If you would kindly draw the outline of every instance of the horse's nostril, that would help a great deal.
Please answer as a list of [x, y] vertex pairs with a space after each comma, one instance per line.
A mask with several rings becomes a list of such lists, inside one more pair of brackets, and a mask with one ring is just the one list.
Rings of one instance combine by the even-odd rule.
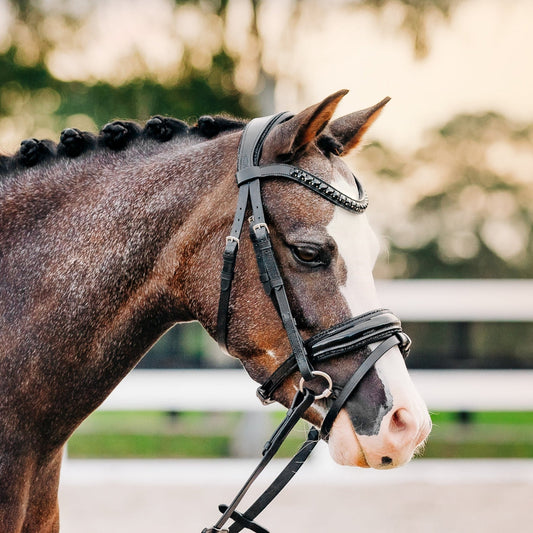
[[395, 411], [391, 419], [391, 430], [398, 432], [402, 432], [408, 428], [410, 417], [409, 419], [409, 414], [407, 410], [402, 408]]
[[384, 466], [389, 466], [391, 465], [393, 461], [391, 457], [385, 456], [383, 456], [381, 460], [381, 465]]

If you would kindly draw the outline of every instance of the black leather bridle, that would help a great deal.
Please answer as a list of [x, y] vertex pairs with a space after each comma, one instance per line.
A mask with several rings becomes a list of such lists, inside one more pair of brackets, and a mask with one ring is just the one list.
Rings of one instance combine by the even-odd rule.
[[[400, 321], [393, 313], [385, 309], [378, 309], [340, 323], [304, 341], [301, 336], [289, 304], [284, 285], [273, 250], [265, 218], [261, 196], [261, 180], [279, 177], [293, 180], [307, 187], [336, 205], [356, 213], [364, 212], [368, 204], [367, 196], [355, 175], [354, 180], [358, 190], [358, 199], [350, 198], [320, 178], [295, 166], [282, 163], [259, 166], [263, 144], [269, 132], [277, 125], [292, 117], [287, 112], [276, 115], [254, 119], [248, 123], [243, 132], [239, 147], [236, 178], [239, 190], [236, 212], [230, 234], [226, 239], [226, 246], [224, 251], [216, 335], [220, 347], [227, 352], [227, 337], [230, 297], [236, 258], [247, 208], [251, 204], [250, 231], [259, 270], [259, 276], [266, 294], [270, 296], [280, 317], [290, 342], [292, 353], [258, 389], [257, 394], [263, 403], [270, 403], [274, 393], [290, 375], [297, 371], [301, 374], [300, 387], [285, 418], [265, 446], [260, 463], [229, 506], [219, 506], [222, 515], [213, 527], [204, 529], [202, 533], [236, 533], [246, 528], [257, 533], [269, 533], [253, 520], [274, 498], [295, 474], [309, 455], [320, 438], [327, 439], [338, 414], [363, 377], [384, 354], [397, 345], [405, 358], [409, 354], [411, 340], [402, 330]], [[238, 513], [236, 508], [251, 485], [275, 454], [290, 431], [315, 400], [329, 397], [333, 400], [319, 431], [312, 427], [305, 443], [277, 478], [246, 512]], [[343, 387], [338, 389], [327, 374], [314, 369], [315, 364], [359, 350], [367, 347], [368, 355]], [[326, 381], [326, 389], [318, 396], [304, 384], [319, 377]], [[231, 519], [234, 523], [224, 530], [224, 525]]]

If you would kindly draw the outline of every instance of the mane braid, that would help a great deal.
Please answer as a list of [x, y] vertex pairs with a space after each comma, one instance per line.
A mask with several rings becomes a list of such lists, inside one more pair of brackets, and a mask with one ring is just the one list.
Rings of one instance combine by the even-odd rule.
[[55, 160], [73, 159], [90, 152], [109, 150], [115, 152], [121, 152], [142, 139], [159, 143], [164, 143], [174, 139], [191, 137], [199, 141], [211, 139], [219, 135], [244, 128], [246, 122], [222, 116], [201, 116], [195, 125], [190, 126], [185, 122], [175, 118], [156, 115], [149, 119], [144, 126], [132, 121], [116, 120], [105, 125], [101, 130], [98, 135], [75, 128], [68, 128], [62, 131], [57, 146], [51, 139], [40, 140], [33, 138], [23, 140], [18, 151], [12, 156], [0, 155], [0, 177], [25, 170], [43, 163]]

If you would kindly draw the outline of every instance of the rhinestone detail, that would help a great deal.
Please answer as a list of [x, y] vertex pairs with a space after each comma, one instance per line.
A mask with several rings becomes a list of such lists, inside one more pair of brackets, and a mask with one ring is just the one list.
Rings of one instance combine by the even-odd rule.
[[319, 178], [308, 173], [300, 169], [297, 169], [291, 172], [291, 177], [308, 187], [316, 191], [333, 202], [356, 212], [362, 212], [368, 207], [368, 198], [366, 192], [363, 192], [362, 198], [356, 200], [348, 197], [336, 189]]

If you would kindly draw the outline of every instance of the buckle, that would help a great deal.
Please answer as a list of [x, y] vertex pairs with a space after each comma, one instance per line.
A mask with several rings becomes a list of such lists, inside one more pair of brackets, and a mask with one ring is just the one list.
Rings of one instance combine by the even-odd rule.
[[240, 242], [239, 238], [235, 237], [230, 235], [226, 237], [226, 244], [228, 244], [231, 242], [235, 242], [238, 246]]
[[275, 400], [274, 400], [268, 396], [266, 394], [262, 386], [261, 386], [256, 389], [256, 395], [260, 401], [263, 405], [268, 405], [274, 403]]
[[261, 228], [264, 228], [269, 235], [269, 229], [266, 223], [259, 223], [254, 225], [253, 226], [252, 228], [255, 233]]
[[400, 341], [399, 347], [402, 354], [404, 358], [407, 358], [410, 352], [410, 351], [412, 344], [412, 340], [405, 332], [401, 331], [396, 334], [397, 337]]

